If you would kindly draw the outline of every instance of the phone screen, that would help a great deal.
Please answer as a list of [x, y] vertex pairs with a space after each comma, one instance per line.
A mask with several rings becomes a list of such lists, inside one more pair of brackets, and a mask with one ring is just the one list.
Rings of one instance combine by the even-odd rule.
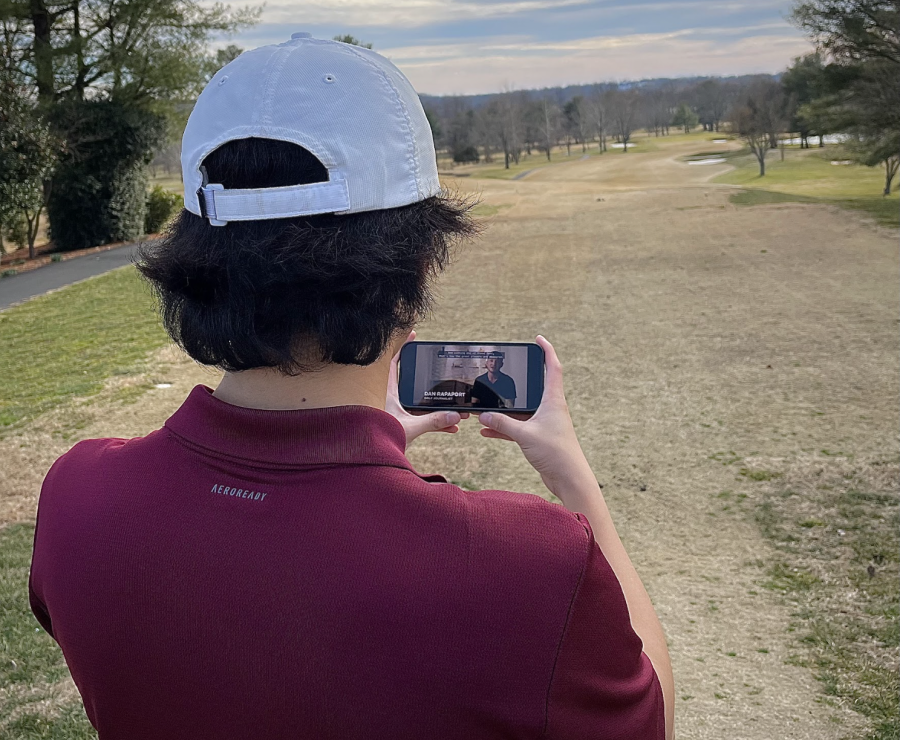
[[400, 362], [400, 393], [402, 405], [415, 408], [490, 409], [532, 411], [539, 405], [543, 386], [543, 352], [538, 345], [526, 343], [414, 342], [404, 346]]

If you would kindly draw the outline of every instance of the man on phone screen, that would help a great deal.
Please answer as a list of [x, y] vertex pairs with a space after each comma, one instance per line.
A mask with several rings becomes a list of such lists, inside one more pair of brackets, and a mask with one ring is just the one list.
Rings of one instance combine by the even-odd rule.
[[486, 372], [475, 379], [472, 395], [474, 405], [478, 406], [496, 408], [514, 408], [517, 393], [515, 383], [511, 377], [501, 371], [504, 361], [504, 354], [495, 350], [486, 360]]

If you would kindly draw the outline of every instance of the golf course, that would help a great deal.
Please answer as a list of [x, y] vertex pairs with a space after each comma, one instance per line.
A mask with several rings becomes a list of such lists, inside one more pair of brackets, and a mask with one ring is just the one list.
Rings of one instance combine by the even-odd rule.
[[[579, 147], [525, 159], [508, 171], [500, 161], [441, 169], [444, 187], [477, 196], [482, 238], [462, 246], [441, 281], [434, 315], [417, 329], [419, 340], [533, 341], [540, 332], [553, 343], [563, 363], [567, 397], [576, 428], [626, 547], [654, 602], [669, 641], [676, 683], [676, 736], [681, 740], [832, 740], [897, 737], [898, 581], [898, 303], [898, 193], [883, 198], [881, 170], [842, 163], [831, 147], [770, 151], [765, 179], [739, 141], [708, 132], [655, 138], [640, 132], [627, 152]], [[40, 482], [54, 460], [82, 438], [141, 436], [160, 426], [198, 383], [215, 386], [219, 373], [196, 365], [169, 343], [134, 267], [125, 267], [0, 311], [0, 591], [0, 738], [94, 738], [58, 648], [28, 611], [27, 578]], [[420, 472], [439, 473], [466, 489], [503, 489], [550, 497], [513, 443], [482, 438], [472, 418], [454, 435], [429, 435], [415, 442], [407, 454]]]

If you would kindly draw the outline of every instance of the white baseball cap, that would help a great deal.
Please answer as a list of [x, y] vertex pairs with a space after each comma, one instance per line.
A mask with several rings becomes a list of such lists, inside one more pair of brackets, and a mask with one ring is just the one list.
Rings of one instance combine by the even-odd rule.
[[[328, 213], [345, 214], [404, 206], [437, 194], [440, 190], [432, 133], [420, 101], [410, 82], [391, 62], [371, 50], [336, 41], [315, 39], [306, 33], [294, 33], [290, 41], [247, 51], [218, 71], [199, 96], [183, 134], [182, 163], [185, 209], [209, 219], [212, 225], [224, 225], [230, 221], [246, 221]], [[279, 140], [300, 145], [316, 157], [328, 169], [328, 182], [257, 189], [224, 189], [222, 184], [205, 182], [204, 157], [226, 142], [250, 137]]]

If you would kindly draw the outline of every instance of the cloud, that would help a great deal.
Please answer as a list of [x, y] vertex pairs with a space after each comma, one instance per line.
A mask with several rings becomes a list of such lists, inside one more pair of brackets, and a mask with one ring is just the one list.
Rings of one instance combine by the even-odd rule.
[[266, 24], [279, 24], [342, 25], [350, 27], [394, 27], [415, 28], [464, 20], [479, 20], [580, 6], [589, 6], [592, 0], [508, 0], [497, 2], [485, 2], [477, 0], [378, 0], [330, 0], [326, 2], [314, 0], [300, 4], [274, 4], [265, 6], [263, 17]]
[[721, 75], [779, 71], [789, 64], [792, 58], [811, 50], [810, 44], [784, 19], [790, 0], [316, 0], [275, 3], [265, 7], [261, 25], [243, 32], [234, 41], [245, 47], [282, 42], [294, 31], [309, 31], [324, 39], [346, 31], [367, 41], [406, 72], [418, 90], [434, 94], [497, 92], [508, 80], [523, 88], [666, 76]]
[[499, 91], [506, 82], [525, 88], [648, 78], [776, 72], [787, 66], [792, 58], [813, 50], [804, 37], [794, 34], [760, 34], [734, 38], [735, 34], [708, 34], [687, 29], [657, 34], [634, 34], [616, 37], [597, 37], [550, 43], [529, 43], [520, 39], [497, 39], [432, 46], [407, 47], [383, 51], [404, 71], [418, 91], [433, 94], [473, 94]]

